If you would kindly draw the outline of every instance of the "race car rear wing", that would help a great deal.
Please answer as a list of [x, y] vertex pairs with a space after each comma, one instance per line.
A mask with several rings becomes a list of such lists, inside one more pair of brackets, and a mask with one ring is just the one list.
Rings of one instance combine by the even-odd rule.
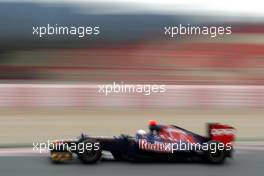
[[209, 123], [208, 126], [208, 132], [210, 140], [218, 141], [224, 143], [224, 144], [231, 143], [235, 140], [235, 128], [228, 125], [224, 125], [219, 123]]

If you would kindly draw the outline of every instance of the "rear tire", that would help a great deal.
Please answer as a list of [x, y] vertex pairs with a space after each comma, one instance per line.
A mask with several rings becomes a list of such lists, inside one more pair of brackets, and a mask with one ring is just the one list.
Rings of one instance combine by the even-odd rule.
[[93, 146], [91, 150], [86, 150], [86, 146], [84, 150], [85, 151], [77, 151], [77, 154], [80, 160], [85, 164], [93, 164], [99, 161], [101, 157], [102, 153], [100, 145], [99, 144], [99, 149], [97, 150], [94, 149], [94, 144], [96, 143], [100, 143], [97, 140], [93, 139], [86, 139], [79, 143], [84, 143], [84, 147], [85, 146], [89, 144], [93, 144], [91, 145]]
[[[224, 162], [226, 158], [226, 151], [224, 150], [220, 150], [216, 148], [216, 150], [213, 150], [209, 148], [209, 150], [205, 151], [205, 154], [204, 159], [208, 162], [214, 164], [220, 164], [224, 163]], [[218, 146], [219, 142], [215, 141], [210, 141], [208, 142], [208, 146], [209, 146], [213, 144], [216, 146]]]

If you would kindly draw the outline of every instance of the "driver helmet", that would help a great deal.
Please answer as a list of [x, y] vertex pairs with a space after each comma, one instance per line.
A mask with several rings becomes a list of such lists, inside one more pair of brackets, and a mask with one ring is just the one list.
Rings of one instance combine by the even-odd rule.
[[139, 129], [136, 133], [136, 136], [143, 136], [147, 134], [145, 130], [140, 129], [140, 131]]

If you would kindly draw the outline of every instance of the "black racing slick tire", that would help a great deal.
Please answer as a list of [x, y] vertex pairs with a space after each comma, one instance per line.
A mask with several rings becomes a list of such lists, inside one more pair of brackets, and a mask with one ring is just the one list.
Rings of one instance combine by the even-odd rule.
[[[204, 159], [209, 163], [214, 164], [221, 164], [225, 162], [226, 156], [226, 151], [224, 150], [220, 150], [216, 148], [217, 149], [210, 149], [206, 151], [204, 151], [205, 153]], [[208, 146], [212, 145], [215, 146], [216, 146], [220, 143], [216, 141], [209, 141], [208, 144]]]
[[[80, 160], [85, 164], [93, 164], [97, 162], [101, 159], [102, 152], [100, 144], [97, 140], [93, 139], [86, 139], [84, 140], [79, 142], [79, 145], [81, 142], [83, 146], [93, 146], [93, 147], [88, 149], [85, 147], [83, 148], [85, 149], [78, 149], [77, 154]], [[97, 147], [94, 147], [95, 145]]]

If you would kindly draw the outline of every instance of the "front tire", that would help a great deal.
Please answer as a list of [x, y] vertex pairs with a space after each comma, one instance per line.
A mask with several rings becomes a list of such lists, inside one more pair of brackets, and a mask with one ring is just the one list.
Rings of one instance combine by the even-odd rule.
[[[93, 146], [91, 150], [87, 150], [86, 147], [83, 148], [85, 148], [82, 152], [81, 150], [77, 151], [77, 154], [80, 160], [85, 164], [93, 164], [99, 161], [101, 157], [102, 153], [100, 144], [97, 140], [93, 139], [86, 139], [84, 140], [82, 141], [84, 142], [79, 142], [84, 144], [82, 145], [86, 146], [92, 144], [92, 146]], [[99, 148], [97, 151], [94, 147], [97, 142], [99, 144]]]

